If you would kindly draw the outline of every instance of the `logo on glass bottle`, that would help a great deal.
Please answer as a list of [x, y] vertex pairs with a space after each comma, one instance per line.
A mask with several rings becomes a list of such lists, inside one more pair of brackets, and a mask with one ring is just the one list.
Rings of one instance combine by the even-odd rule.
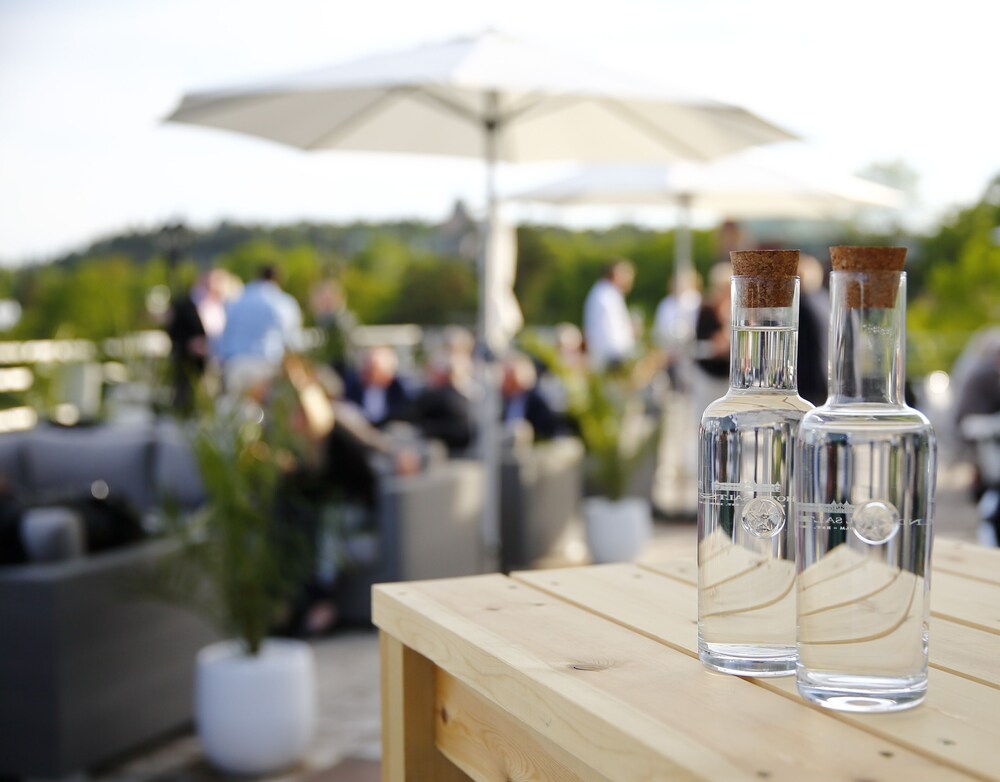
[[856, 507], [851, 517], [851, 526], [855, 535], [866, 543], [878, 545], [887, 542], [899, 531], [899, 515], [895, 506], [888, 502], [882, 501], [870, 501]]
[[742, 525], [748, 532], [757, 537], [764, 538], [774, 537], [783, 527], [785, 523], [785, 513], [783, 505], [771, 497], [757, 497], [747, 502], [742, 511]]

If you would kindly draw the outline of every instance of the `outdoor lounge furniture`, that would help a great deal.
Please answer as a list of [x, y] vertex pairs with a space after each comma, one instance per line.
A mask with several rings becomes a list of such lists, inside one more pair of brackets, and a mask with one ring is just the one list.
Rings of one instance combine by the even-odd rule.
[[558, 555], [556, 548], [580, 513], [580, 504], [583, 488], [583, 467], [584, 449], [581, 441], [572, 437], [560, 437], [552, 440], [535, 443], [512, 444], [503, 452], [500, 466], [502, 565], [504, 571], [529, 567], [545, 557]]
[[482, 465], [472, 459], [442, 459], [432, 462], [424, 472], [407, 476], [384, 474], [379, 478], [375, 531], [367, 536], [368, 540], [347, 541], [348, 553], [364, 544], [367, 551], [347, 564], [343, 579], [339, 582], [336, 597], [341, 618], [346, 622], [371, 622], [371, 588], [373, 584], [388, 581], [405, 581], [476, 574], [484, 571], [481, 525], [484, 486]]
[[382, 634], [383, 779], [419, 778], [447, 782], [470, 779], [647, 780], [1000, 779], [995, 747], [1000, 739], [1000, 670], [995, 663], [1000, 653], [1000, 551], [940, 540], [936, 541], [930, 624], [930, 690], [925, 704], [896, 715], [832, 713], [803, 701], [790, 678], [750, 679], [708, 672], [697, 658], [695, 562], [685, 561], [656, 566], [618, 564], [377, 586], [373, 617]]
[[0, 775], [54, 778], [81, 771], [190, 722], [192, 715], [195, 654], [217, 637], [203, 621], [183, 609], [139, 597], [135, 590], [144, 573], [171, 549], [168, 542], [146, 542], [91, 556], [60, 562], [0, 567]]
[[[136, 589], [144, 573], [169, 551], [170, 543], [147, 541], [61, 561], [0, 566], [0, 775], [58, 777], [84, 770], [191, 721], [196, 650], [215, 639], [215, 635], [200, 619], [181, 609], [138, 597]], [[0, 470], [19, 497], [28, 502], [59, 502], [90, 496], [94, 481], [104, 481], [109, 495], [127, 501], [147, 522], [154, 523], [168, 497], [184, 508], [195, 508], [202, 498], [201, 484], [179, 428], [169, 420], [139, 425], [66, 428], [46, 426], [0, 437]]]

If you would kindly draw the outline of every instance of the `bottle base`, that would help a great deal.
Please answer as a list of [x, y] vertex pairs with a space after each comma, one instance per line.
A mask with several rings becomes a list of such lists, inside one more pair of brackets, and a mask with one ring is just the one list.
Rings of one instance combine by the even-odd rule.
[[872, 713], [900, 711], [916, 707], [924, 701], [927, 693], [927, 675], [908, 677], [865, 676], [806, 671], [800, 668], [797, 674], [797, 688], [801, 696], [810, 702], [832, 710], [860, 713]]
[[795, 646], [709, 643], [699, 640], [699, 656], [703, 664], [714, 671], [741, 676], [754, 677], [776, 677], [792, 675], [796, 672], [797, 656]]

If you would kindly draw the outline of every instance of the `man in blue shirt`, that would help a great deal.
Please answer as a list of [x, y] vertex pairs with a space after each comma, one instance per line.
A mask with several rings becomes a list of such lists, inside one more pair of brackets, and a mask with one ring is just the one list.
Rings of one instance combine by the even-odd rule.
[[219, 342], [218, 353], [223, 369], [223, 380], [226, 393], [240, 395], [256, 385], [272, 378], [279, 368], [286, 350], [297, 350], [300, 346], [302, 318], [301, 311], [295, 299], [280, 288], [277, 282], [275, 268], [269, 265], [262, 268], [257, 280], [247, 284], [241, 297], [230, 306], [227, 312], [225, 328]]

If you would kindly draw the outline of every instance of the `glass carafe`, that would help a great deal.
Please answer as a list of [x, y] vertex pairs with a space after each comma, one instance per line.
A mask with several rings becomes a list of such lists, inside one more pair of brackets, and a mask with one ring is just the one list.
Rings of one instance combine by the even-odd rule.
[[805, 698], [833, 709], [856, 711], [891, 711], [915, 706], [923, 700], [927, 687], [929, 585], [936, 454], [934, 433], [926, 417], [904, 403], [906, 274], [901, 270], [906, 251], [901, 248], [832, 248], [829, 399], [805, 417], [799, 429], [795, 509], [799, 527], [798, 630], [797, 688]]
[[[802, 417], [812, 406], [796, 394], [796, 374], [799, 280], [793, 276], [775, 278], [736, 275], [732, 278], [730, 387], [726, 395], [709, 406], [702, 417], [699, 451], [698, 581], [699, 656], [704, 664], [714, 670], [748, 676], [781, 676], [795, 671], [795, 526], [788, 523], [796, 430]], [[793, 254], [792, 275], [797, 265], [798, 251], [781, 251]]]

